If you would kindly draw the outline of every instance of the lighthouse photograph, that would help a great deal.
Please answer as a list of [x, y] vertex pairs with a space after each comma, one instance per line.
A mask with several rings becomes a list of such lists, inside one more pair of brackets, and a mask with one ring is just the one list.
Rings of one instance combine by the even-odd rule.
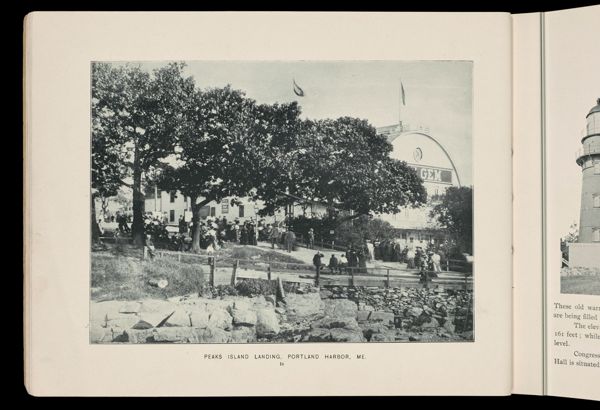
[[580, 183], [574, 185], [580, 189], [580, 195], [576, 197], [573, 191], [573, 205], [578, 205], [579, 211], [578, 215], [572, 214], [573, 222], [570, 226], [568, 231], [561, 239], [560, 245], [561, 251], [561, 293], [579, 293], [600, 295], [600, 98], [596, 98], [596, 103], [585, 116], [585, 126], [578, 136], [580, 146], [575, 152], [573, 160], [580, 174]]
[[476, 268], [473, 241], [473, 171], [472, 162], [473, 62], [462, 61], [209, 61], [95, 62], [91, 64], [91, 191], [90, 342], [110, 344], [137, 343], [289, 343], [332, 342], [365, 343], [458, 343], [475, 341], [474, 284]]

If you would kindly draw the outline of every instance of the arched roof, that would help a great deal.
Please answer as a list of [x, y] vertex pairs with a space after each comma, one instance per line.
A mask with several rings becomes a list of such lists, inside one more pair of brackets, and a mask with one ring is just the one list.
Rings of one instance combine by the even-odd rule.
[[421, 131], [408, 131], [403, 133], [402, 133], [391, 136], [388, 137], [388, 141], [391, 143], [396, 140], [396, 139], [406, 135], [419, 135], [423, 136], [427, 138], [436, 144], [441, 150], [449, 161], [453, 169], [457, 179], [458, 186], [461, 187], [460, 177], [456, 167], [452, 159], [442, 144], [433, 137]]

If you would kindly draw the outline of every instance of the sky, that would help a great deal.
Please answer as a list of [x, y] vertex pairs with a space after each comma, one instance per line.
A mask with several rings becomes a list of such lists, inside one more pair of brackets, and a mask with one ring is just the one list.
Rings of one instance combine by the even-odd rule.
[[548, 219], [551, 225], [550, 230], [562, 237], [568, 233], [571, 224], [579, 222], [581, 191], [581, 169], [576, 163], [576, 152], [581, 146], [582, 132], [586, 125], [586, 117], [600, 95], [600, 43], [598, 37], [591, 35], [597, 28], [598, 21], [583, 13], [578, 13], [576, 20], [567, 11], [547, 16], [546, 23], [547, 32], [546, 39], [546, 98]]
[[[472, 63], [466, 61], [235, 61], [187, 61], [186, 74], [193, 76], [199, 88], [231, 86], [244, 91], [246, 95], [260, 103], [269, 103], [299, 101], [304, 118], [317, 119], [350, 116], [368, 120], [375, 127], [397, 124], [400, 116], [404, 123], [429, 129], [431, 135], [445, 147], [455, 162], [463, 185], [472, 185]], [[305, 96], [300, 98], [293, 93], [293, 79], [304, 90]], [[142, 67], [150, 69], [162, 66], [167, 62], [143, 62]], [[400, 82], [404, 85], [406, 106], [400, 106]]]

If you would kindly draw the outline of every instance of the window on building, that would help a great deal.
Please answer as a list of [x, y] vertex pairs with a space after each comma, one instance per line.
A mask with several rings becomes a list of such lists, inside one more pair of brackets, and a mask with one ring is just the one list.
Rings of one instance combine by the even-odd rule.
[[600, 174], [600, 162], [596, 162], [594, 165], [594, 174]]
[[592, 232], [592, 241], [595, 242], [600, 242], [600, 228], [594, 228]]
[[170, 210], [169, 219], [170, 222], [174, 222], [175, 220], [175, 210]]
[[595, 194], [593, 197], [593, 207], [596, 208], [600, 208], [600, 194]]
[[213, 217], [216, 215], [216, 207], [211, 207], [210, 210], [210, 216]]
[[176, 191], [170, 191], [170, 203], [174, 203], [177, 196], [176, 193]]
[[239, 205], [238, 210], [239, 208], [239, 215], [237, 216], [241, 217], [244, 217], [244, 205]]
[[410, 237], [409, 240], [410, 243], [413, 243], [414, 239], [413, 237]]
[[404, 240], [408, 239], [407, 238], [407, 234], [408, 233], [404, 232], [401, 234], [401, 238]]

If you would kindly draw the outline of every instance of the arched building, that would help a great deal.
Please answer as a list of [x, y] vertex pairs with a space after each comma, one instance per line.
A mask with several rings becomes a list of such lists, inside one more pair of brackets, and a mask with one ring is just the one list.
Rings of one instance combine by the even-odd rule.
[[391, 156], [396, 159], [404, 161], [416, 170], [422, 179], [428, 195], [428, 200], [425, 206], [418, 208], [404, 208], [399, 214], [382, 214], [377, 217], [388, 222], [397, 229], [400, 243], [409, 247], [424, 246], [430, 243], [439, 243], [446, 238], [438, 222], [430, 217], [430, 212], [435, 204], [439, 202], [449, 186], [461, 186], [460, 176], [453, 160], [442, 144], [424, 128], [413, 129], [403, 123], [395, 125], [378, 128], [377, 133], [387, 136], [393, 147]]

